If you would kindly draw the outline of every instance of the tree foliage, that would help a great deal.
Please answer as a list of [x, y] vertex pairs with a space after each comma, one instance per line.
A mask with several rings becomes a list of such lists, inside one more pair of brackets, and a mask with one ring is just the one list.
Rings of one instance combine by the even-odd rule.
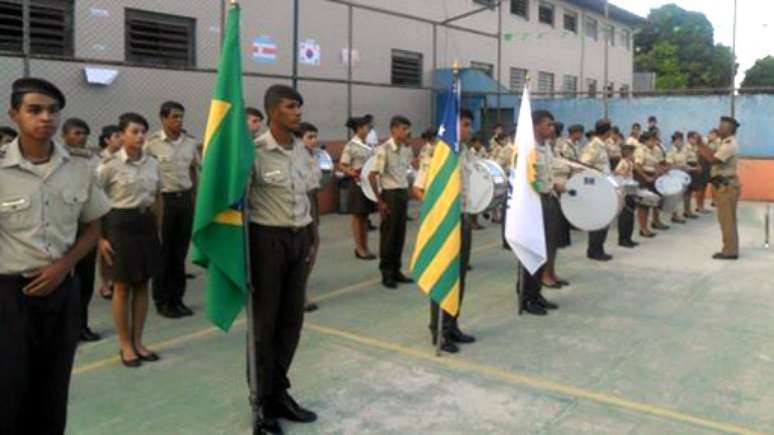
[[757, 60], [755, 64], [749, 69], [746, 71], [745, 78], [741, 86], [743, 87], [753, 87], [774, 86], [774, 56], [767, 56], [767, 57]]
[[732, 76], [731, 72], [732, 56], [730, 47], [714, 43], [714, 27], [704, 14], [683, 9], [672, 3], [649, 11], [647, 23], [640, 28], [635, 38], [635, 70], [641, 72], [656, 72], [656, 89], [715, 88], [729, 86]]

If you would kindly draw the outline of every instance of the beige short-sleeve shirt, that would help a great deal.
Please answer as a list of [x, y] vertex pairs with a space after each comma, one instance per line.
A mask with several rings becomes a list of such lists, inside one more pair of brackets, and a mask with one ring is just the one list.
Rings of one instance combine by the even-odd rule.
[[307, 174], [309, 170], [310, 159], [308, 151], [300, 140], [294, 138], [291, 148], [287, 149], [281, 146], [269, 130], [256, 140], [256, 150], [251, 179], [249, 202], [249, 211], [250, 221], [256, 224], [274, 227], [303, 227], [312, 223], [311, 208], [308, 193], [312, 188]]
[[628, 179], [632, 179], [634, 174], [634, 164], [626, 159], [621, 159], [618, 164], [615, 170], [615, 175], [617, 175]]
[[731, 136], [721, 141], [714, 155], [715, 158], [721, 162], [719, 163], [713, 163], [711, 170], [711, 176], [717, 176], [732, 177], [737, 175], [738, 157], [738, 144], [735, 137]]
[[557, 154], [562, 157], [569, 160], [578, 161], [581, 155], [580, 144], [567, 137], [560, 141], [557, 147]]
[[635, 164], [639, 165], [644, 171], [651, 173], [656, 172], [660, 161], [656, 156], [654, 152], [657, 148], [655, 147], [652, 149], [646, 145], [642, 145], [636, 149], [634, 154]]
[[[466, 152], [467, 145], [463, 143], [461, 146], [463, 150], [460, 154], [460, 169], [462, 185], [461, 186], [461, 206], [462, 210], [466, 210], [467, 206], [466, 198], [467, 198], [466, 192], [469, 190], [470, 174], [474, 160], [472, 155]], [[415, 178], [413, 186], [424, 191], [426, 191], [428, 187], [428, 178], [432, 155], [427, 155], [420, 160], [420, 168]]]
[[604, 142], [605, 144], [609, 159], [620, 159], [622, 156], [621, 145], [616, 139], [610, 138]]
[[104, 188], [113, 208], [118, 209], [129, 209], [143, 207], [150, 207], [154, 202], [161, 186], [161, 176], [158, 162], [152, 157], [144, 153], [136, 160], [131, 160], [123, 148], [111, 158], [104, 161], [99, 167], [97, 172], [100, 185]]
[[318, 156], [319, 152], [318, 150], [310, 150], [306, 147], [306, 151], [309, 157], [308, 158], [309, 169], [307, 173], [308, 179], [308, 187], [310, 192], [318, 191], [321, 187], [322, 173]]
[[598, 137], [594, 137], [592, 141], [585, 147], [581, 155], [580, 161], [585, 164], [589, 165], [606, 174], [611, 173], [610, 162], [605, 143]]
[[157, 160], [161, 174], [161, 180], [162, 192], [166, 193], [179, 192], [191, 189], [194, 185], [191, 176], [191, 167], [199, 167], [199, 156], [196, 143], [194, 138], [184, 133], [176, 140], [171, 140], [163, 130], [153, 134], [149, 137], [145, 146], [145, 152]]
[[54, 143], [52, 153], [47, 163], [36, 165], [22, 157], [18, 138], [0, 150], [0, 274], [18, 274], [45, 266], [65, 256], [75, 242], [79, 224], [91, 222], [109, 212], [110, 204], [98, 184], [88, 159], [71, 155], [62, 145]]
[[378, 147], [375, 156], [375, 162], [372, 171], [380, 175], [379, 180], [382, 190], [404, 189], [408, 189], [408, 181], [407, 176], [413, 157], [413, 150], [407, 145], [398, 145], [392, 138]]
[[354, 136], [345, 146], [341, 154], [340, 162], [349, 166], [354, 170], [360, 170], [368, 159], [374, 154], [373, 148], [363, 142], [358, 136]]

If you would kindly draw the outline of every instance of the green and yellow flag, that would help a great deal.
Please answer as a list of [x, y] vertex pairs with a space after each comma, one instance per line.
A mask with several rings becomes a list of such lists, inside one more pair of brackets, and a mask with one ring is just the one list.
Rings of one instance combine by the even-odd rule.
[[412, 273], [419, 287], [447, 312], [455, 316], [459, 310], [461, 231], [461, 190], [462, 184], [460, 164], [459, 122], [460, 110], [460, 93], [459, 84], [457, 80], [448, 93], [443, 119], [438, 133], [439, 141], [433, 154], [428, 174], [428, 182], [421, 210], [420, 226], [411, 263]]
[[193, 262], [208, 268], [207, 291], [207, 316], [216, 325], [227, 332], [247, 300], [247, 260], [245, 256], [245, 224], [242, 213], [245, 203], [245, 195], [254, 158], [254, 146], [249, 133], [244, 110], [241, 63], [240, 28], [240, 8], [235, 4], [230, 7], [204, 141], [202, 171], [200, 176], [195, 210], [193, 232]]

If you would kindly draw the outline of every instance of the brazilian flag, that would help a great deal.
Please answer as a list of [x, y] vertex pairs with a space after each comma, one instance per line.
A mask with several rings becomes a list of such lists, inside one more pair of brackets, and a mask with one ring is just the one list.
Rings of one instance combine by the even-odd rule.
[[461, 231], [461, 191], [462, 187], [459, 132], [460, 100], [460, 82], [456, 79], [447, 95], [444, 115], [438, 133], [438, 141], [429, 168], [424, 200], [421, 209], [419, 230], [411, 263], [412, 274], [421, 290], [428, 294], [433, 301], [439, 304], [444, 311], [455, 316], [459, 310]]
[[208, 269], [207, 290], [207, 316], [218, 327], [227, 331], [246, 302], [248, 293], [245, 225], [243, 214], [245, 195], [254, 158], [254, 147], [247, 126], [243, 100], [240, 36], [240, 10], [238, 4], [232, 4], [228, 13], [227, 24], [205, 135], [202, 168], [199, 183], [195, 210], [193, 232], [193, 262]]

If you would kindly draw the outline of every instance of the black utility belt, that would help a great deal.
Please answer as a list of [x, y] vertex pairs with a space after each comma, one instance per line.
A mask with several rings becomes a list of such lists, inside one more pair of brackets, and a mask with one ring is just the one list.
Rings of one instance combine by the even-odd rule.
[[709, 181], [712, 185], [717, 188], [730, 185], [733, 180], [734, 182], [737, 178], [737, 176], [712, 176]]
[[172, 192], [162, 192], [162, 197], [166, 199], [173, 199], [182, 198], [190, 195], [192, 191], [191, 189], [187, 189], [187, 190]]
[[295, 235], [310, 230], [313, 224], [313, 222], [305, 226], [294, 227], [292, 226], [272, 226], [250, 223], [250, 227], [260, 231], [265, 232], [277, 234], [288, 234]]
[[143, 215], [150, 214], [154, 211], [148, 206], [139, 206], [141, 207], [125, 208], [112, 208], [110, 213], [117, 216], [138, 215]]

